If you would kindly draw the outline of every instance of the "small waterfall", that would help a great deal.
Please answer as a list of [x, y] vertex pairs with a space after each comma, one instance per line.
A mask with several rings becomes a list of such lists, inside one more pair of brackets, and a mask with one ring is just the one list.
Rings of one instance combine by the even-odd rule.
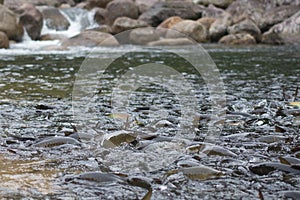
[[93, 11], [89, 11], [79, 8], [68, 8], [64, 9], [60, 9], [61, 14], [69, 21], [70, 25], [68, 29], [63, 31], [58, 31], [51, 29], [48, 28], [45, 22], [42, 31], [42, 35], [47, 34], [58, 34], [63, 35], [69, 38], [74, 36], [78, 34], [83, 30], [88, 29], [95, 28], [99, 26], [94, 20], [94, 16], [95, 12]]

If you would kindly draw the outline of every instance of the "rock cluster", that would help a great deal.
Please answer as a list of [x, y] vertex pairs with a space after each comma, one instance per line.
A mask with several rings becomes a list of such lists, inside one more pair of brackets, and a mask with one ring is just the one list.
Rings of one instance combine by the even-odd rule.
[[[144, 45], [176, 45], [189, 44], [195, 42], [203, 43], [208, 42], [215, 42], [232, 45], [239, 44], [254, 44], [258, 43], [273, 44], [300, 43], [300, 0], [182, 0], [6, 0], [0, 7], [0, 48], [9, 48], [9, 40], [21, 41], [25, 29], [32, 40], [57, 39], [62, 40], [62, 46], [65, 47], [81, 45], [86, 46], [109, 45], [116, 45], [121, 42], [116, 35], [127, 31], [122, 40], [133, 44]], [[94, 19], [100, 27], [92, 30], [84, 30], [77, 36], [70, 38], [54, 35], [40, 35], [45, 22], [46, 27], [57, 30], [67, 30], [70, 24], [66, 18], [58, 9], [74, 7], [95, 11]]]

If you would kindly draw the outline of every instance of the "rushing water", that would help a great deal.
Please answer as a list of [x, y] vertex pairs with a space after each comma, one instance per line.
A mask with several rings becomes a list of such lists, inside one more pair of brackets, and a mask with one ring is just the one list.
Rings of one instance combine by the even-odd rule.
[[[258, 199], [262, 196], [266, 199], [277, 199], [282, 197], [287, 190], [299, 190], [300, 185], [299, 168], [295, 168], [296, 172], [277, 170], [260, 175], [250, 170], [253, 165], [265, 162], [279, 162], [279, 156], [299, 157], [299, 130], [300, 126], [299, 109], [289, 106], [289, 102], [300, 100], [296, 91], [300, 86], [300, 46], [265, 46], [229, 47], [214, 45], [204, 46], [218, 67], [225, 86], [227, 115], [221, 135], [214, 142], [219, 147], [228, 150], [233, 154], [215, 155], [206, 155], [200, 152], [189, 152], [185, 149], [194, 144], [198, 144], [205, 139], [207, 131], [207, 117], [211, 112], [211, 100], [205, 83], [193, 68], [185, 68], [186, 63], [180, 62], [172, 55], [157, 51], [141, 51], [134, 46], [107, 48], [97, 48], [91, 56], [88, 49], [75, 49], [64, 52], [50, 52], [19, 50], [1, 50], [0, 75], [0, 166], [0, 198], [44, 198], [67, 199], [84, 198], [97, 199], [141, 199], [146, 192], [143, 188], [118, 182], [106, 183], [71, 179], [77, 174], [92, 171], [116, 173], [123, 173], [129, 176], [142, 176], [150, 180], [153, 190], [152, 199]], [[182, 110], [180, 99], [171, 91], [159, 85], [142, 83], [142, 87], [131, 93], [126, 112], [133, 116], [129, 118], [123, 115], [112, 117], [113, 109], [111, 102], [111, 92], [120, 76], [120, 72], [126, 68], [130, 69], [131, 65], [146, 63], [154, 59], [156, 63], [176, 66], [183, 76], [188, 80], [194, 89], [193, 93], [197, 99], [195, 112], [202, 117], [192, 131], [193, 138], [187, 133], [185, 142], [170, 143], [167, 138], [173, 138], [178, 129]], [[92, 104], [88, 101], [80, 105], [96, 116], [89, 121], [78, 121], [78, 113], [72, 107], [72, 94], [76, 76], [85, 58], [89, 56], [96, 57], [101, 61], [129, 51], [136, 52], [125, 56], [125, 60], [115, 63], [116, 67], [101, 80], [97, 79]], [[139, 133], [156, 135], [156, 139], [142, 140], [138, 137], [130, 144], [108, 149], [100, 145], [97, 136], [106, 133], [111, 133], [124, 129]], [[95, 136], [97, 140], [87, 141], [83, 136], [79, 137], [80, 144], [69, 144], [40, 147], [34, 145], [48, 137], [64, 136], [76, 131]], [[193, 180], [181, 173], [172, 173], [176, 169], [188, 166], [196, 166], [201, 164], [219, 170], [224, 174], [220, 177], [211, 177]], [[196, 53], [193, 47], [181, 47], [175, 50], [189, 57]], [[95, 86], [95, 79], [86, 79], [88, 85]], [[266, 136], [271, 136], [272, 142], [268, 141]]]

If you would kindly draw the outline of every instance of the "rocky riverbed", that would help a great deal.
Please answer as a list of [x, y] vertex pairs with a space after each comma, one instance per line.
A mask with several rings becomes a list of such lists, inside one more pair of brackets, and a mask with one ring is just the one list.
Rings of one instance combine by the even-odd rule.
[[[60, 40], [59, 44], [48, 49], [64, 50], [74, 46], [113, 46], [125, 43], [143, 45], [174, 45], [196, 43], [220, 43], [230, 45], [263, 43], [268, 44], [300, 43], [300, 29], [299, 25], [300, 15], [300, 0], [278, 0], [192, 0], [181, 1], [173, 0], [86, 0], [5, 0], [4, 5], [0, 6], [0, 48], [9, 48], [11, 44], [22, 42], [25, 33], [33, 40]], [[76, 17], [76, 9], [81, 10], [90, 10], [93, 14], [93, 20], [97, 23], [96, 27], [83, 28], [80, 32], [68, 38], [58, 32], [70, 28], [70, 23], [62, 11], [73, 9]], [[42, 30], [45, 27], [59, 31], [55, 34], [42, 34]], [[127, 31], [127, 38], [118, 38], [118, 34]]]

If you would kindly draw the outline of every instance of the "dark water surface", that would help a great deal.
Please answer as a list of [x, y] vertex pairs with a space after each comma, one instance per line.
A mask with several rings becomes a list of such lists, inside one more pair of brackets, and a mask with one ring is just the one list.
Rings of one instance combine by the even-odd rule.
[[[150, 188], [144, 185], [151, 184], [153, 199], [281, 199], [290, 194], [285, 191], [297, 191], [300, 187], [300, 131], [300, 108], [288, 104], [300, 100], [300, 66], [300, 46], [268, 46], [228, 47], [213, 45], [204, 46], [218, 67], [225, 86], [226, 98], [226, 117], [221, 135], [214, 141], [215, 151], [193, 151], [191, 147], [210, 146], [205, 141], [211, 110], [211, 100], [205, 83], [193, 67], [189, 67], [184, 60], [178, 61], [175, 56], [158, 51], [139, 51], [127, 55], [100, 80], [94, 77], [86, 80], [88, 85], [93, 85], [92, 101], [88, 99], [79, 106], [89, 114], [93, 113], [92, 118], [85, 121], [78, 120], [78, 112], [72, 109], [72, 94], [75, 77], [88, 53], [67, 53], [19, 54], [15, 55], [6, 53], [0, 54], [0, 198], [26, 199], [142, 199]], [[122, 114], [111, 116], [115, 113], [111, 100], [111, 93], [124, 70], [150, 61], [172, 66], [186, 78], [194, 89], [193, 94], [197, 99], [195, 112], [197, 121], [183, 140], [171, 142], [179, 128], [182, 109], [180, 98], [163, 86], [141, 81], [142, 87], [131, 93], [126, 111], [129, 116]], [[120, 144], [113, 148], [103, 147], [103, 134], [110, 134], [126, 129]], [[118, 173], [117, 182], [111, 176], [107, 182], [100, 178], [81, 178], [77, 175], [85, 172]], [[100, 49], [91, 55], [101, 59], [116, 58], [123, 50], [111, 49]], [[39, 142], [57, 136], [64, 137], [72, 134], [75, 142], [64, 142], [40, 147]], [[192, 47], [182, 47], [177, 51], [191, 57], [195, 52]], [[190, 167], [198, 168], [193, 177], [184, 170]], [[211, 174], [203, 169], [203, 165], [219, 172]], [[295, 163], [283, 161], [282, 157], [295, 158]], [[134, 52], [136, 47], [126, 47]], [[137, 177], [137, 181], [130, 181], [132, 177]], [[74, 136], [76, 132], [84, 135]]]

